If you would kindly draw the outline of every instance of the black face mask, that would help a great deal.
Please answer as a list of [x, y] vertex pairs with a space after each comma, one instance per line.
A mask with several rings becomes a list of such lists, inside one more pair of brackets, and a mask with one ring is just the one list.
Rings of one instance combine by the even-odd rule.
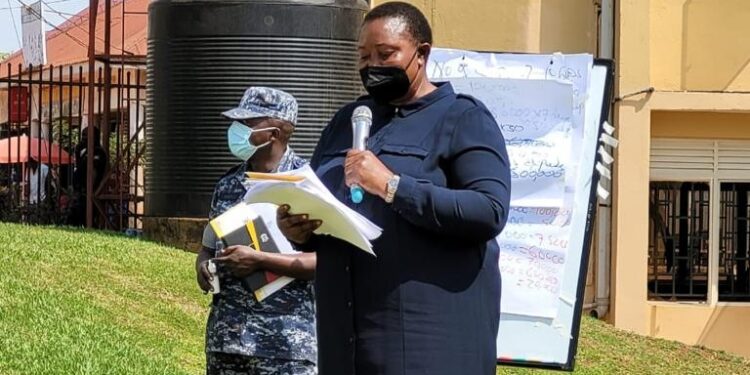
[[369, 66], [365, 67], [360, 70], [360, 76], [363, 84], [366, 90], [375, 101], [380, 104], [388, 104], [393, 101], [403, 97], [408, 93], [411, 83], [406, 71], [414, 60], [417, 54], [416, 50], [406, 68], [402, 68], [397, 66]]

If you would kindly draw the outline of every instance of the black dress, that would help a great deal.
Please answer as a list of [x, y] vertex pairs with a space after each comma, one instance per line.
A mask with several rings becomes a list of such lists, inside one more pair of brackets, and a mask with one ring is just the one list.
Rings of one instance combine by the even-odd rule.
[[[315, 235], [303, 248], [317, 252], [316, 293], [319, 346], [319, 370], [322, 375], [347, 374], [495, 374], [496, 348], [500, 300], [499, 251], [495, 239], [505, 225], [510, 201], [510, 170], [504, 141], [497, 124], [482, 103], [473, 98], [455, 94], [450, 84], [445, 83], [418, 101], [400, 108], [378, 106], [366, 98], [346, 106], [334, 117], [324, 132], [310, 164], [335, 196], [383, 228], [383, 235], [373, 243], [377, 258], [333, 237]], [[402, 177], [393, 204], [388, 204], [378, 197], [367, 195], [361, 204], [352, 204], [344, 182], [343, 165], [346, 151], [351, 147], [351, 114], [358, 105], [366, 105], [373, 109], [374, 119], [368, 146], [389, 169]]]

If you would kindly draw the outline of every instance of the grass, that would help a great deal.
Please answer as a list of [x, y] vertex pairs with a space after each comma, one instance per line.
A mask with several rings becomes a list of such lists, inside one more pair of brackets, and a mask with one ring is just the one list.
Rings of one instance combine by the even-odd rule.
[[0, 224], [0, 309], [0, 374], [198, 374], [203, 366], [203, 337], [208, 300], [195, 286], [192, 262], [195, 256], [167, 248], [118, 236], [72, 230]]
[[[0, 366], [0, 374], [198, 374], [204, 372], [203, 335], [209, 299], [197, 290], [193, 272], [194, 255], [150, 243], [108, 234], [68, 229], [23, 226], [0, 223]], [[576, 374], [750, 374], [750, 363], [725, 353], [627, 334], [598, 321], [587, 318], [583, 321]], [[497, 374], [542, 374], [534, 370], [499, 368]]]
[[[615, 329], [610, 325], [592, 318], [587, 317], [583, 319], [578, 352], [576, 359], [576, 374], [677, 374], [681, 375], [730, 374], [750, 374], [750, 362], [724, 352], [686, 345], [671, 341], [644, 337]], [[519, 369], [498, 368], [497, 374], [559, 374], [559, 372]]]

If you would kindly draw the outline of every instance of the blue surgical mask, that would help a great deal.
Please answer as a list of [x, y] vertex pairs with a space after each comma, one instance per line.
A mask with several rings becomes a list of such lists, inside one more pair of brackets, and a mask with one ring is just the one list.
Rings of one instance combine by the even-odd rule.
[[228, 146], [233, 155], [242, 160], [247, 161], [255, 154], [257, 150], [271, 143], [270, 140], [260, 145], [254, 145], [250, 140], [250, 138], [254, 132], [267, 131], [272, 131], [276, 129], [272, 127], [270, 128], [257, 129], [255, 130], [238, 121], [234, 121], [229, 128], [227, 133], [228, 137]]

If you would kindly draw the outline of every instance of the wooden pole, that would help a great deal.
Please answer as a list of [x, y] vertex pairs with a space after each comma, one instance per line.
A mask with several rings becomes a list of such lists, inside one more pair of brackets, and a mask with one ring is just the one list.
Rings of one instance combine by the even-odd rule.
[[87, 172], [86, 185], [86, 227], [89, 228], [93, 227], [94, 172], [94, 137], [95, 115], [94, 111], [95, 97], [96, 45], [96, 22], [98, 10], [98, 0], [90, 0], [89, 5], [89, 21], [88, 76], [88, 109], [87, 116], [88, 120], [87, 131], [87, 144], [86, 148], [87, 162], [86, 168]]

